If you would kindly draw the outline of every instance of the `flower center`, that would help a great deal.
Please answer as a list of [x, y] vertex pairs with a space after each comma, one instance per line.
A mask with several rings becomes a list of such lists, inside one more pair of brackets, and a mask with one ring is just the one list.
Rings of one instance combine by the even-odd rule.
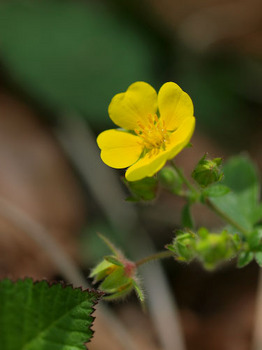
[[166, 150], [166, 145], [169, 141], [169, 134], [166, 128], [164, 121], [156, 115], [149, 115], [145, 123], [137, 122], [138, 128], [134, 130], [137, 135], [142, 139], [142, 143], [146, 151], [148, 152], [152, 150], [161, 150], [159, 149]]

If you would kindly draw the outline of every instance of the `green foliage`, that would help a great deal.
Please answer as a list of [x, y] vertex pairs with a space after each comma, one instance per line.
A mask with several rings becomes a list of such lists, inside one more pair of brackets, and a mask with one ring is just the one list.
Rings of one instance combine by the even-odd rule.
[[215, 184], [208, 187], [203, 190], [202, 194], [202, 198], [205, 199], [207, 197], [219, 197], [223, 196], [228, 193], [230, 192], [230, 188], [226, 186], [219, 183], [220, 184]]
[[1, 350], [40, 350], [44, 349], [61, 350], [77, 350], [86, 349], [84, 343], [88, 342], [94, 333], [91, 329], [94, 318], [91, 316], [94, 310], [93, 308], [101, 295], [98, 292], [71, 288], [71, 286], [63, 286], [60, 284], [49, 285], [46, 281], [34, 282], [30, 279], [20, 280], [13, 282], [9, 279], [0, 280], [0, 328], [1, 332], [0, 341], [0, 346]]
[[259, 253], [255, 253], [255, 259], [257, 263], [261, 268], [262, 266], [262, 252], [257, 252]]
[[250, 263], [253, 259], [254, 255], [252, 252], [244, 251], [240, 253], [238, 257], [238, 261], [237, 266], [240, 268], [244, 267]]
[[1, 1], [0, 8], [0, 28], [1, 58], [13, 78], [32, 96], [42, 103], [56, 109], [83, 112], [91, 121], [104, 123], [104, 116], [111, 98], [114, 93], [125, 90], [133, 81], [142, 80], [152, 82], [154, 52], [145, 35], [129, 22], [119, 18], [100, 4], [74, 1], [44, 0], [36, 1], [28, 0]]
[[210, 202], [222, 212], [230, 217], [247, 231], [252, 231], [256, 223], [260, 220], [262, 216], [261, 203], [259, 203], [260, 187], [258, 178], [255, 166], [253, 164], [247, 156], [237, 156], [228, 160], [223, 167], [224, 177], [222, 184], [230, 188], [230, 192], [220, 197], [210, 197]]

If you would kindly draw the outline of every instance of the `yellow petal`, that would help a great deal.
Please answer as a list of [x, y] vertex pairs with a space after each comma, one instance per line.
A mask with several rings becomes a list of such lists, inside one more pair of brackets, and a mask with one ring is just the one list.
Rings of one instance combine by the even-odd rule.
[[188, 94], [183, 91], [178, 85], [172, 82], [168, 82], [163, 85], [160, 89], [158, 96], [158, 104], [161, 118], [165, 121], [168, 130], [174, 130], [181, 124], [183, 120], [189, 117], [193, 116], [193, 104], [191, 99]]
[[168, 159], [172, 159], [185, 147], [186, 147], [190, 140], [193, 134], [195, 126], [195, 119], [194, 117], [190, 117], [186, 119], [185, 119], [175, 132], [173, 132], [170, 136], [170, 143], [168, 149], [169, 153], [168, 155]]
[[129, 166], [135, 163], [139, 158], [141, 154], [142, 150], [142, 146], [139, 142], [139, 137], [123, 131], [111, 129], [103, 132], [98, 136], [97, 141], [98, 145], [101, 150], [101, 158], [105, 164], [111, 167], [116, 168], [124, 168]]
[[137, 122], [143, 123], [147, 118], [149, 114], [153, 115], [156, 113], [157, 107], [157, 94], [153, 87], [148, 84], [144, 82], [136, 82], [129, 86], [126, 92], [115, 95], [112, 100], [109, 106], [108, 111], [110, 117], [114, 123], [122, 128], [129, 130], [133, 130], [138, 127]]
[[146, 177], [151, 177], [157, 172], [165, 165], [167, 158], [166, 154], [167, 152], [160, 151], [158, 155], [150, 157], [149, 153], [147, 154], [133, 165], [127, 169], [125, 176], [128, 181], [136, 181], [142, 179]]
[[127, 170], [125, 176], [128, 181], [136, 181], [141, 179], [145, 177], [151, 177], [156, 173], [165, 165], [166, 161], [171, 159], [175, 157], [189, 142], [194, 130], [195, 124], [195, 117], [190, 117], [183, 121], [183, 122], [175, 132], [170, 135], [170, 143], [166, 147], [165, 151], [161, 150], [155, 155], [148, 153], [142, 158], [140, 159], [133, 165]]

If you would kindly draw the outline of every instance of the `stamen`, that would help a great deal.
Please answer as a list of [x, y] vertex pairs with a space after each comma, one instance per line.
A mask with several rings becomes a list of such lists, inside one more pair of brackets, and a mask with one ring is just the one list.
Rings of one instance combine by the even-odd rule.
[[144, 148], [150, 157], [159, 153], [160, 150], [166, 150], [166, 146], [169, 141], [169, 134], [166, 128], [165, 122], [155, 114], [154, 116], [150, 114], [144, 124], [140, 121], [137, 123], [138, 127], [134, 131], [141, 139], [141, 143], [143, 144]]

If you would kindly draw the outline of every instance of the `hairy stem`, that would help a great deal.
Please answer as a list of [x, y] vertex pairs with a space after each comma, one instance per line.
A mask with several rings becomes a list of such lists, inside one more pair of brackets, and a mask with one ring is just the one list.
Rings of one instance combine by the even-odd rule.
[[170, 161], [171, 165], [175, 170], [180, 177], [184, 183], [188, 188], [189, 189], [194, 193], [197, 194], [199, 194], [199, 192], [189, 181], [186, 177], [181, 169], [177, 167], [175, 163], [173, 162], [175, 161]]
[[[242, 233], [242, 234], [246, 235], [249, 233], [240, 225], [224, 212], [222, 211], [217, 207], [213, 204], [211, 200], [207, 198], [205, 201], [205, 205], [214, 212], [222, 219], [227, 223], [234, 227]], [[180, 177], [184, 183], [188, 188], [191, 191], [198, 196], [200, 195], [200, 194], [199, 190], [192, 185], [183, 173], [180, 168], [177, 167], [173, 161], [171, 163], [173, 167], [177, 172]]]
[[138, 267], [144, 264], [154, 260], [158, 260], [163, 259], [174, 256], [174, 253], [172, 251], [166, 250], [167, 251], [163, 251], [156, 253], [153, 254], [141, 259], [136, 262], [136, 266]]

